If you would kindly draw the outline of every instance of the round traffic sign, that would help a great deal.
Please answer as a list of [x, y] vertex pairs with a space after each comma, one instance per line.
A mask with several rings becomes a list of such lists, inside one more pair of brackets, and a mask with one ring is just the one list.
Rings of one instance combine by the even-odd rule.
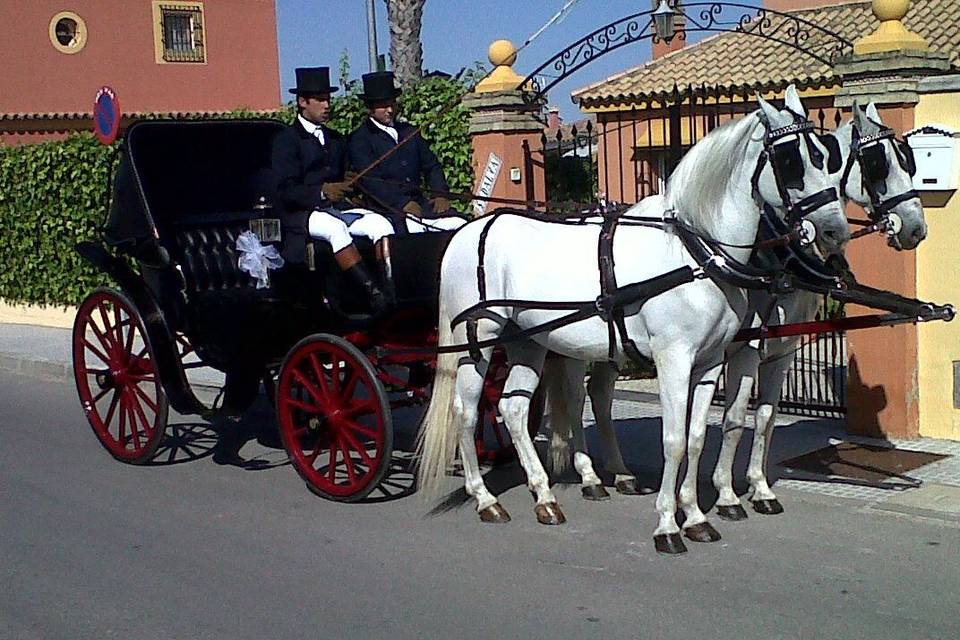
[[110, 87], [104, 86], [97, 92], [94, 107], [94, 125], [97, 138], [105, 145], [112, 144], [116, 139], [119, 132], [121, 117], [120, 105], [116, 94]]

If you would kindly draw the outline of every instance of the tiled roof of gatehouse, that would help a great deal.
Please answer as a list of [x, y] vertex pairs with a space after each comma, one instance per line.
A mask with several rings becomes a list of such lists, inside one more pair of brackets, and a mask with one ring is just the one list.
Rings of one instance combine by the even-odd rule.
[[[723, 32], [607, 79], [574, 91], [571, 96], [585, 108], [646, 101], [668, 94], [676, 86], [704, 86], [716, 90], [737, 92], [747, 90], [780, 90], [792, 81], [803, 89], [829, 88], [840, 84], [830, 65], [773, 40], [737, 32]], [[934, 50], [948, 54], [954, 67], [960, 69], [960, 0], [914, 0], [904, 22], [906, 26], [926, 39]], [[878, 22], [872, 11], [870, 2], [858, 1], [791, 11], [790, 15], [831, 31], [851, 42], [875, 30]], [[815, 50], [828, 60], [837, 42], [810, 29], [810, 38], [802, 46]]]

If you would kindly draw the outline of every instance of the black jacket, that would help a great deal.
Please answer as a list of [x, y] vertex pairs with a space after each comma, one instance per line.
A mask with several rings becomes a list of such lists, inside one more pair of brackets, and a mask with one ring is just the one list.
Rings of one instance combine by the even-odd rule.
[[[369, 205], [375, 210], [396, 212], [401, 209], [413, 199], [423, 206], [427, 202], [421, 189], [424, 179], [429, 189], [446, 192], [449, 188], [441, 167], [435, 155], [418, 133], [388, 158], [380, 163], [369, 173], [369, 177], [388, 181], [361, 179], [361, 189], [368, 198]], [[351, 134], [348, 145], [350, 166], [354, 171], [361, 172], [380, 158], [397, 144], [388, 134], [379, 128], [369, 118]], [[415, 130], [410, 124], [395, 122], [400, 142], [414, 134]]]
[[272, 169], [276, 183], [276, 201], [274, 205], [281, 220], [283, 236], [282, 254], [286, 260], [295, 263], [304, 263], [307, 232], [307, 221], [310, 213], [319, 208], [328, 208], [332, 204], [321, 195], [325, 183], [342, 181], [346, 170], [347, 156], [346, 139], [341, 135], [323, 126], [326, 144], [322, 144], [297, 121], [275, 136], [272, 148]]

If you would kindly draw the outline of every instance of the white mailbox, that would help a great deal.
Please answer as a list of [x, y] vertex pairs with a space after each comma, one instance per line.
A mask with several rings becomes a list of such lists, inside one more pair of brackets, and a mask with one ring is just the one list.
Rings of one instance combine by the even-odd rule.
[[917, 170], [913, 180], [914, 188], [919, 191], [935, 191], [956, 190], [960, 185], [960, 163], [957, 158], [960, 153], [960, 132], [944, 125], [930, 124], [905, 133], [905, 137], [915, 156]]

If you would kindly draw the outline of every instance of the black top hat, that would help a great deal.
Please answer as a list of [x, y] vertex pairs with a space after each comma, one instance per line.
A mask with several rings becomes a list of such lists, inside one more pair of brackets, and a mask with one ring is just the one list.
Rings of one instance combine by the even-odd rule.
[[365, 74], [362, 76], [363, 86], [363, 92], [360, 97], [366, 102], [371, 103], [393, 100], [403, 92], [394, 86], [394, 72], [384, 71]]
[[321, 95], [330, 94], [339, 90], [330, 86], [329, 71], [329, 67], [312, 67], [310, 68], [295, 68], [297, 87], [289, 89], [290, 93], [298, 95]]

